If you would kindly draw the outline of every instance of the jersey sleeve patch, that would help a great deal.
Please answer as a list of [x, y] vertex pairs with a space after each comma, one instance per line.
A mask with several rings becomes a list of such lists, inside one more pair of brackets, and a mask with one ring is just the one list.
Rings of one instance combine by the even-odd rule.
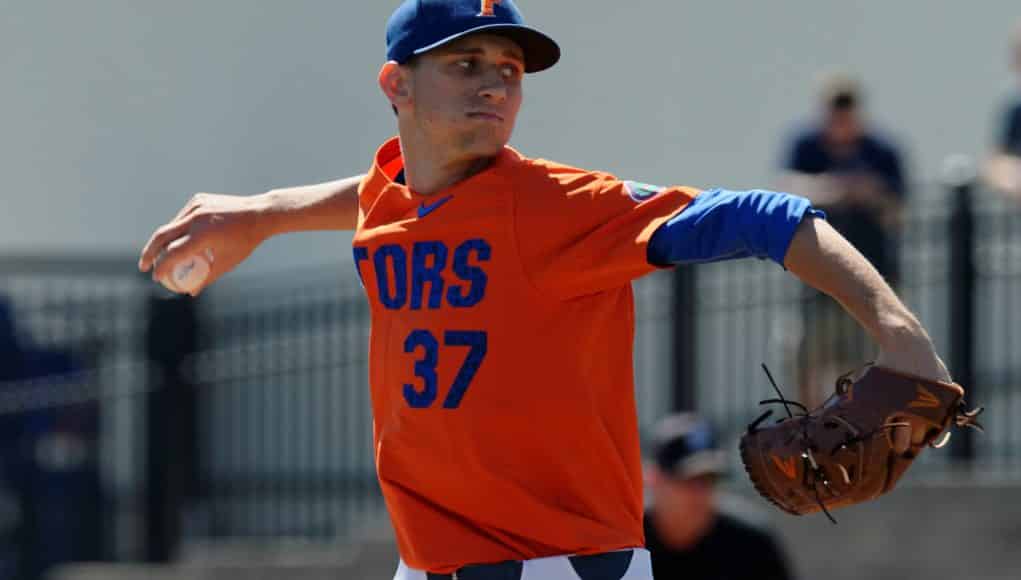
[[654, 197], [666, 189], [659, 186], [633, 181], [624, 181], [624, 185], [631, 199], [637, 203], [643, 202]]

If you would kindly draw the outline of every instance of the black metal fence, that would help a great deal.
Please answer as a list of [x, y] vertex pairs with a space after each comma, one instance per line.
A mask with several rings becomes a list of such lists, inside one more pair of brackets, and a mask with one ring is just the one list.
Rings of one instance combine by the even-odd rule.
[[[75, 559], [163, 560], [175, 557], [190, 541], [232, 538], [342, 539], [364, 521], [385, 514], [374, 476], [367, 370], [368, 312], [355, 275], [335, 267], [223, 282], [198, 301], [170, 297], [134, 270], [133, 257], [0, 258], [0, 294], [8, 298], [17, 338], [6, 342], [0, 325], [0, 427], [4, 432], [0, 470], [0, 577], [35, 578], [48, 564]], [[797, 389], [798, 346], [805, 329], [802, 317], [805, 295], [800, 284], [776, 265], [746, 261], [657, 273], [637, 282], [636, 378], [640, 423], [646, 426], [675, 407], [693, 407], [710, 416], [731, 439], [757, 414], [756, 402], [769, 393], [759, 363], [768, 362], [782, 384]], [[952, 191], [910, 211], [901, 244], [902, 294], [926, 325], [957, 377], [971, 389], [973, 400], [988, 406], [988, 435], [974, 442], [974, 461], [1006, 477], [1021, 478], [1021, 430], [1010, 419], [1021, 406], [1021, 371], [1015, 339], [1021, 313], [1021, 208], [984, 194], [955, 197]], [[951, 453], [928, 453], [918, 471], [930, 473], [953, 465]]]
[[245, 289], [242, 294], [214, 295], [206, 310], [202, 348], [192, 361], [198, 392], [200, 457], [197, 482], [201, 497], [194, 505], [194, 532], [209, 537], [294, 537], [328, 539], [340, 537], [381, 507], [374, 473], [371, 411], [367, 386], [368, 313], [363, 292], [350, 277], [345, 281], [336, 267], [329, 279], [307, 281], [310, 273], [304, 273], [305, 285], [284, 284]]
[[123, 267], [131, 262], [116, 257], [72, 256], [63, 258], [7, 257], [0, 260], [0, 426], [0, 569], [0, 578], [36, 578], [47, 567], [64, 561], [131, 558], [140, 555], [141, 515], [144, 505], [144, 456], [139, 437], [148, 372], [145, 354], [146, 290], [139, 277]]
[[51, 565], [82, 560], [166, 561], [180, 556], [192, 543], [222, 539], [298, 538], [342, 541], [364, 521], [384, 515], [374, 473], [366, 370], [368, 319], [362, 290], [333, 267], [328, 281], [316, 271], [295, 272], [266, 282], [226, 283], [198, 301], [172, 296], [135, 271], [133, 257], [75, 256], [64, 258], [0, 257], [0, 578], [37, 578]]

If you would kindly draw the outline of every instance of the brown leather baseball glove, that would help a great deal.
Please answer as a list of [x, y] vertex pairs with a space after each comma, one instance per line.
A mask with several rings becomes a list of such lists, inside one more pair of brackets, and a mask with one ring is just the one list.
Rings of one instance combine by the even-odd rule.
[[832, 520], [829, 510], [873, 499], [891, 490], [922, 450], [927, 446], [942, 447], [949, 438], [949, 431], [941, 439], [940, 434], [952, 425], [982, 429], [975, 419], [982, 409], [967, 411], [963, 401], [964, 389], [957, 384], [934, 381], [871, 365], [859, 379], [852, 379], [853, 371], [837, 380], [835, 393], [820, 408], [810, 411], [802, 405], [784, 398], [766, 400], [762, 404], [783, 404], [789, 416], [772, 425], [759, 427], [773, 412], [768, 410], [749, 426], [740, 443], [741, 456], [747, 472], [759, 493], [786, 512], [798, 515], [822, 511]]

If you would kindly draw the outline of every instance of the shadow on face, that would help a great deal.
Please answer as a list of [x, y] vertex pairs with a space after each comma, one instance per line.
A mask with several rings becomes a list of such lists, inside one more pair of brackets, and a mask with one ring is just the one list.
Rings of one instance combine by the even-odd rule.
[[684, 522], [696, 528], [703, 526], [713, 518], [716, 512], [715, 491], [717, 476], [710, 474], [687, 478], [672, 477], [656, 468], [650, 475], [650, 486], [656, 508], [657, 517], [670, 519], [676, 522]]
[[467, 157], [495, 155], [509, 142], [522, 101], [522, 81], [524, 73], [524, 58], [521, 48], [510, 39], [494, 34], [476, 33], [418, 56], [412, 66], [403, 67], [407, 78], [408, 100], [398, 106], [402, 132], [407, 129], [419, 134], [431, 146], [450, 150], [453, 155]]
[[849, 146], [855, 143], [861, 136], [863, 131], [859, 113], [856, 108], [831, 108], [827, 114], [824, 130], [828, 141], [836, 146]]

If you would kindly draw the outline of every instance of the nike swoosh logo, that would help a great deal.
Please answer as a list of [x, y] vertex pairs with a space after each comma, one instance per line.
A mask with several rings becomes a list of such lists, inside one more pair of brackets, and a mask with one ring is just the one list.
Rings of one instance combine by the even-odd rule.
[[418, 209], [418, 218], [421, 219], [427, 216], [450, 200], [453, 196], [448, 196], [437, 201], [432, 204], [422, 203]]

